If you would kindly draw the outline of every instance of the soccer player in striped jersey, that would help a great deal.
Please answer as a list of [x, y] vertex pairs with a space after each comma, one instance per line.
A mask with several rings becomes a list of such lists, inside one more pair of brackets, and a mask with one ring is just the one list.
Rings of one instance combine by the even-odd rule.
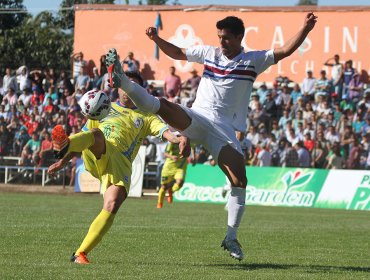
[[281, 47], [275, 49], [259, 51], [245, 51], [242, 47], [242, 42], [245, 30], [243, 21], [237, 17], [231, 16], [217, 22], [217, 34], [219, 41], [220, 47], [204, 46], [194, 46], [187, 49], [182, 49], [160, 38], [155, 27], [149, 27], [146, 31], [147, 36], [156, 43], [163, 52], [173, 59], [200, 63], [204, 65], [204, 71], [197, 92], [195, 101], [191, 109], [165, 100], [148, 95], [145, 90], [130, 82], [124, 74], [115, 49], [108, 51], [106, 62], [110, 73], [113, 86], [124, 89], [136, 105], [142, 110], [158, 114], [161, 118], [183, 135], [187, 136], [195, 143], [203, 144], [210, 152], [232, 184], [229, 200], [228, 223], [226, 236], [222, 242], [221, 246], [230, 253], [231, 257], [241, 260], [245, 257], [237, 238], [237, 231], [244, 212], [247, 181], [243, 155], [239, 142], [236, 138], [234, 131], [245, 131], [248, 104], [253, 85], [256, 77], [270, 66], [293, 53], [304, 41], [308, 34], [315, 26], [317, 18], [313, 13], [308, 13], [304, 19], [303, 25], [296, 34]]

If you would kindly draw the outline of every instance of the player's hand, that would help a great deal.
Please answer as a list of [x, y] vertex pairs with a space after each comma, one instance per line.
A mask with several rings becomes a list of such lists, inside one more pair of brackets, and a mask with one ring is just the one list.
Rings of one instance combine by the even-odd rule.
[[64, 167], [65, 164], [62, 163], [64, 163], [63, 159], [62, 159], [57, 162], [53, 164], [49, 167], [47, 172], [48, 172], [49, 175], [54, 176], [55, 176], [56, 172], [60, 170]]
[[309, 32], [313, 29], [317, 21], [318, 16], [315, 16], [313, 12], [311, 12], [307, 14], [305, 18], [304, 24], [304, 28]]
[[146, 29], [146, 35], [152, 40], [156, 37], [158, 36], [157, 29], [154, 27], [150, 27]]
[[179, 147], [180, 157], [189, 157], [191, 150], [190, 139], [187, 137], [183, 136], [179, 136]]

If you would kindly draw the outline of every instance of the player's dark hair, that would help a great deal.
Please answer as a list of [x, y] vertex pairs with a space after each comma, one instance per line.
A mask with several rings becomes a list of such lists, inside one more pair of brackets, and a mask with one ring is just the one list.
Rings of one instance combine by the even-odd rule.
[[245, 29], [243, 21], [239, 18], [234, 16], [229, 16], [219, 21], [216, 24], [217, 29], [222, 30], [222, 29], [226, 29], [228, 30], [235, 36], [242, 34], [244, 35]]
[[132, 71], [126, 71], [125, 73], [128, 78], [136, 79], [137, 80], [139, 85], [143, 87], [144, 83], [143, 79], [139, 73]]

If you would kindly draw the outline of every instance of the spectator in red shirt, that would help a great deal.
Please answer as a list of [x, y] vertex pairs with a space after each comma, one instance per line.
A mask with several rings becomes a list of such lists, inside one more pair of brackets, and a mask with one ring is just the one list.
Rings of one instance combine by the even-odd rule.
[[175, 74], [176, 69], [174, 68], [176, 67], [171, 66], [169, 69], [170, 75], [169, 75], [165, 78], [164, 85], [164, 92], [166, 97], [169, 98], [170, 96], [170, 91], [172, 90], [176, 96], [180, 96], [181, 85], [181, 81], [180, 77]]
[[47, 99], [47, 105], [43, 108], [43, 112], [49, 115], [52, 115], [55, 111], [55, 107], [52, 101], [52, 99], [53, 98], [49, 97]]
[[311, 133], [310, 132], [306, 132], [306, 134], [304, 136], [304, 147], [311, 153], [312, 149], [313, 151], [314, 146], [314, 142], [311, 137]]
[[38, 130], [39, 124], [40, 123], [36, 121], [35, 116], [34, 114], [31, 114], [31, 119], [25, 123], [25, 125], [27, 129], [29, 135], [31, 135]]
[[43, 166], [47, 159], [54, 158], [53, 155], [53, 146], [50, 135], [48, 132], [45, 132], [44, 135], [44, 139], [41, 143], [41, 147], [39, 155], [40, 159], [39, 164], [39, 166]]

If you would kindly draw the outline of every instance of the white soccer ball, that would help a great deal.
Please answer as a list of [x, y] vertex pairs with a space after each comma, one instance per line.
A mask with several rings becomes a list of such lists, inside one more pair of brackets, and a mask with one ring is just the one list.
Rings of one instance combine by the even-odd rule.
[[94, 89], [87, 92], [82, 96], [79, 102], [81, 109], [82, 114], [89, 119], [94, 120], [100, 120], [106, 117], [108, 114], [111, 108], [111, 102], [109, 96], [104, 92], [103, 91]]

